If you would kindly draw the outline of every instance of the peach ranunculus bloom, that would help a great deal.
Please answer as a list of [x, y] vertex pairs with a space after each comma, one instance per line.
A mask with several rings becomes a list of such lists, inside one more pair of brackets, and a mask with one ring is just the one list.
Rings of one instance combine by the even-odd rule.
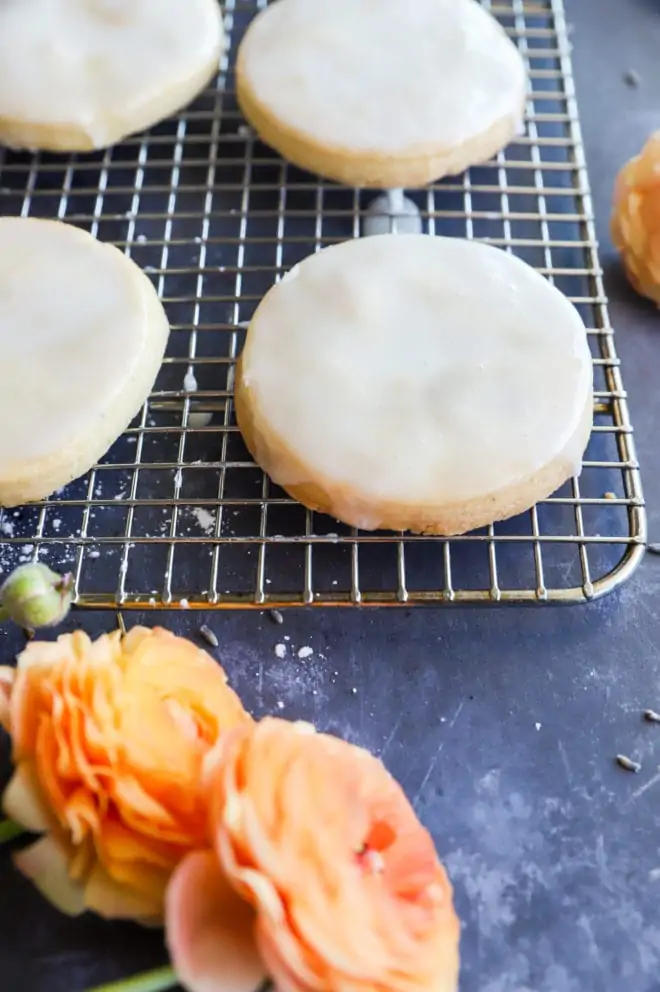
[[264, 973], [270, 974], [279, 992], [387, 992], [456, 992], [460, 925], [453, 909], [451, 887], [427, 831], [422, 827], [400, 787], [376, 758], [362, 749], [303, 725], [268, 717], [257, 724], [241, 727], [225, 736], [207, 760], [206, 778], [210, 788], [214, 850], [190, 854], [174, 872], [166, 897], [167, 938], [175, 970], [189, 992], [253, 992]]
[[201, 782], [202, 761], [226, 730], [251, 721], [236, 694], [228, 686], [223, 669], [204, 651], [165, 630], [134, 627], [123, 639], [118, 631], [92, 641], [81, 631], [61, 636], [54, 643], [32, 642], [19, 657], [17, 669], [0, 667], [0, 720], [11, 735], [15, 771], [2, 799], [5, 813], [29, 830], [45, 836], [15, 856], [15, 863], [59, 909], [74, 916], [88, 908], [109, 918], [131, 918], [147, 923], [162, 922], [165, 887], [174, 868], [188, 852], [208, 845], [208, 808]]
[[616, 180], [611, 228], [612, 240], [619, 251], [629, 280], [637, 291], [660, 305], [660, 130], [651, 136], [639, 155], [635, 156], [623, 167]]

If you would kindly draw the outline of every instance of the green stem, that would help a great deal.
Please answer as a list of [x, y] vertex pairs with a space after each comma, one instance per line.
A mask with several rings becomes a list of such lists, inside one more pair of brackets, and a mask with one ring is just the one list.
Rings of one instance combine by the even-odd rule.
[[166, 966], [134, 977], [107, 984], [88, 990], [88, 992], [161, 992], [174, 988], [178, 982], [176, 974], [172, 968]]
[[0, 822], [0, 844], [8, 842], [22, 835], [27, 831], [20, 825], [11, 820], [8, 819]]

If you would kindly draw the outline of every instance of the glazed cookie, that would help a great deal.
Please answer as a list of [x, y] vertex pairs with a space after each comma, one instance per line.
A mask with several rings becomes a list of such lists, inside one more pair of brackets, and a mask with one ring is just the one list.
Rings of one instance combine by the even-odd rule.
[[169, 333], [168, 319], [150, 281], [133, 262], [114, 247], [94, 240], [89, 234], [60, 222], [2, 217], [0, 221], [0, 487], [0, 506], [11, 506], [40, 499], [89, 470], [128, 425], [148, 395], [161, 365]]
[[17, 0], [1, 0], [0, 5], [0, 142], [13, 147], [54, 151], [88, 151], [109, 146], [164, 119], [190, 102], [216, 74], [224, 45], [223, 19], [217, 0]]
[[354, 187], [415, 187], [486, 160], [508, 143], [521, 126], [526, 94], [526, 73], [522, 57], [496, 20], [474, 0], [303, 0], [276, 0], [253, 20], [239, 49], [237, 65], [237, 94], [243, 113], [265, 142], [298, 166]]
[[579, 469], [592, 425], [592, 366], [584, 324], [573, 305], [541, 275], [516, 257], [478, 242], [418, 235], [382, 235], [343, 243], [309, 257], [269, 291], [252, 319], [238, 369], [235, 397], [238, 423], [251, 454], [273, 481], [306, 506], [364, 530], [387, 529], [453, 535], [515, 515], [553, 492]]

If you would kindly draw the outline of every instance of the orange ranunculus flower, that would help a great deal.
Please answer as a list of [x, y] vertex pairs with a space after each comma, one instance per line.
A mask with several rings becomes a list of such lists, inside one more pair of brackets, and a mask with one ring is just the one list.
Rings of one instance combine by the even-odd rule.
[[330, 736], [314, 733], [310, 726], [269, 718], [227, 734], [207, 760], [206, 778], [210, 788], [214, 850], [190, 854], [174, 873], [166, 898], [167, 937], [175, 969], [189, 992], [247, 992], [255, 987], [260, 961], [280, 992], [424, 992], [453, 992], [457, 988], [459, 924], [452, 905], [452, 890], [427, 831], [422, 827], [401, 789], [378, 760], [364, 750]]
[[640, 153], [629, 161], [620, 172], [616, 182], [611, 230], [613, 243], [620, 251], [627, 276], [636, 290], [660, 305], [660, 132], [655, 132]]
[[0, 668], [0, 719], [11, 735], [15, 773], [2, 799], [6, 814], [30, 830], [46, 835], [15, 857], [16, 864], [59, 909], [74, 915], [88, 908], [110, 918], [134, 918], [148, 923], [162, 920], [164, 892], [172, 870], [187, 853], [208, 843], [208, 808], [201, 782], [202, 760], [226, 730], [251, 721], [237, 696], [227, 685], [224, 671], [206, 652], [165, 630], [134, 627], [123, 639], [118, 631], [92, 642], [83, 631], [61, 636], [53, 643], [32, 642], [19, 657], [17, 669]]

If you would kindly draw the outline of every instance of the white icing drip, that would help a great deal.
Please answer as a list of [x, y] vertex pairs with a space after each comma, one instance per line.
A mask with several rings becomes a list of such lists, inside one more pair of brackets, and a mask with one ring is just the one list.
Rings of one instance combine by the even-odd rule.
[[403, 195], [403, 191], [396, 189], [377, 196], [369, 205], [366, 216], [362, 223], [362, 233], [367, 236], [390, 233], [407, 234], [422, 234], [422, 223], [419, 209], [413, 201]]
[[299, 264], [295, 266], [283, 274], [281, 281], [286, 282], [294, 280], [298, 276], [300, 268]]
[[[340, 513], [341, 494], [334, 493], [337, 515], [370, 530], [381, 522], [372, 516], [368, 499], [437, 504], [492, 494], [534, 474], [558, 456], [578, 466], [583, 439], [579, 427], [592, 389], [592, 367], [584, 326], [575, 308], [550, 283], [519, 259], [486, 245], [457, 239], [388, 235], [350, 241], [305, 259], [294, 282], [281, 282], [268, 293], [251, 322], [242, 363], [253, 402], [272, 433], [285, 441], [309, 471], [309, 478], [293, 478], [290, 462], [277, 461], [273, 481], [288, 487], [323, 477], [346, 487], [349, 513]], [[356, 502], [355, 492], [364, 494], [364, 506]]]
[[198, 384], [196, 378], [193, 367], [190, 365], [183, 379], [183, 389], [185, 392], [192, 393], [196, 392], [198, 388]]
[[270, 6], [253, 22], [243, 42], [240, 57], [243, 74], [257, 100], [276, 119], [326, 145], [367, 152], [395, 153], [430, 144], [452, 147], [485, 132], [500, 119], [521, 115], [527, 77], [522, 57], [495, 19], [474, 0], [304, 0], [283, 0]]
[[193, 411], [189, 413], [188, 420], [188, 427], [195, 429], [203, 428], [209, 425], [212, 419], [212, 413], [209, 411]]

